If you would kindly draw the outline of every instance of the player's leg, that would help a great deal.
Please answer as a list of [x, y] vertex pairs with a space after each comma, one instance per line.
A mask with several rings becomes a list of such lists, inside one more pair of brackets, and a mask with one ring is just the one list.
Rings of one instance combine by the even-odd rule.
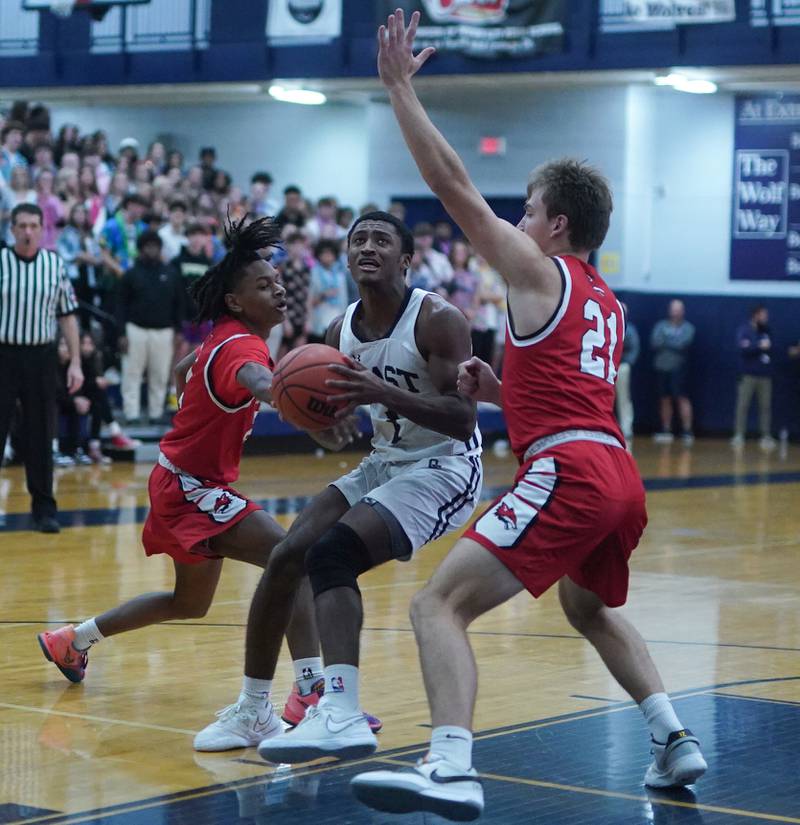
[[[291, 724], [296, 724], [301, 720], [308, 702], [314, 702], [322, 692], [323, 683], [319, 641], [314, 613], [313, 600], [307, 578], [303, 577], [297, 587], [291, 617], [286, 630], [286, 637], [295, 673], [295, 686], [283, 714], [284, 720]], [[213, 551], [223, 556], [265, 568], [273, 550], [288, 534], [264, 511], [259, 510], [254, 512], [226, 532], [212, 539], [210, 544]], [[295, 535], [306, 519], [296, 521]], [[259, 603], [257, 609], [262, 610]]]
[[358, 775], [351, 781], [354, 794], [366, 805], [389, 812], [429, 811], [449, 818], [470, 819], [477, 817], [483, 809], [483, 792], [472, 764], [472, 720], [477, 690], [477, 668], [466, 630], [472, 621], [520, 592], [524, 587], [510, 570], [481, 545], [469, 538], [461, 538], [425, 587], [412, 599], [411, 618], [417, 641], [433, 727], [429, 753], [415, 768], [396, 771], [382, 770]]
[[46, 631], [37, 636], [45, 657], [54, 663], [70, 681], [81, 682], [85, 675], [89, 648], [104, 638], [170, 620], [198, 618], [205, 616], [212, 602], [222, 567], [222, 559], [208, 559], [195, 564], [175, 562], [175, 584], [172, 592], [149, 593], [138, 596], [112, 609], [85, 621], [75, 627], [69, 625], [52, 632]]
[[[277, 731], [259, 724], [254, 712], [268, 704], [283, 638], [288, 628], [299, 593], [303, 599], [304, 560], [307, 549], [340, 518], [349, 507], [347, 500], [335, 487], [328, 487], [299, 515], [284, 538], [274, 548], [251, 601], [246, 636], [244, 679], [238, 701], [220, 713], [219, 719], [198, 733], [194, 741], [194, 749], [208, 751], [226, 750], [257, 744], [267, 735], [272, 735]], [[316, 652], [311, 656], [298, 658], [316, 658]], [[310, 604], [306, 609], [311, 612]]]
[[258, 751], [269, 761], [299, 762], [327, 754], [347, 758], [369, 754], [378, 744], [360, 718], [359, 685], [359, 646], [363, 615], [361, 595], [357, 583], [359, 575], [390, 560], [407, 557], [430, 540], [462, 525], [469, 517], [480, 494], [482, 475], [478, 458], [461, 456], [420, 461], [402, 469], [378, 461], [366, 464], [369, 492], [309, 550], [305, 562], [314, 595], [323, 656], [326, 690], [317, 714], [306, 718], [296, 730], [262, 744]]
[[656, 787], [682, 786], [695, 782], [707, 769], [698, 741], [681, 723], [664, 688], [661, 678], [642, 637], [633, 625], [616, 609], [610, 608], [595, 594], [566, 577], [559, 582], [559, 596], [562, 607], [570, 624], [590, 641], [598, 652], [609, 671], [640, 707], [650, 730], [654, 760], [646, 773], [645, 784]]
[[771, 449], [774, 445], [771, 432], [772, 379], [769, 377], [761, 377], [757, 379], [757, 396], [759, 411], [759, 426], [761, 438], [760, 446], [765, 449]]

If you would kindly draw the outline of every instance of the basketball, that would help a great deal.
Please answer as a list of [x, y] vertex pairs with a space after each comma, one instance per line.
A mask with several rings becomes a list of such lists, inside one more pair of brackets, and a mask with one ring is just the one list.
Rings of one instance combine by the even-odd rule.
[[300, 429], [318, 431], [330, 428], [336, 423], [335, 413], [345, 405], [331, 403], [326, 400], [328, 395], [336, 394], [336, 390], [326, 386], [326, 380], [342, 377], [328, 368], [331, 363], [347, 365], [346, 357], [336, 349], [323, 344], [308, 344], [290, 351], [277, 364], [273, 377], [272, 392], [273, 403], [284, 419]]

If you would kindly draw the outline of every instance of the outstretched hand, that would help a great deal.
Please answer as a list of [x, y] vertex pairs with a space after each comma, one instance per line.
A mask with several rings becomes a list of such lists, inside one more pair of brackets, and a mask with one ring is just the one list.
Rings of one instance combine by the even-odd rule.
[[398, 9], [389, 16], [386, 25], [381, 25], [378, 31], [378, 69], [381, 80], [387, 88], [409, 80], [435, 52], [434, 47], [427, 47], [415, 56], [413, 52], [413, 44], [421, 14], [416, 10], [412, 15], [407, 28], [405, 25], [403, 9]]

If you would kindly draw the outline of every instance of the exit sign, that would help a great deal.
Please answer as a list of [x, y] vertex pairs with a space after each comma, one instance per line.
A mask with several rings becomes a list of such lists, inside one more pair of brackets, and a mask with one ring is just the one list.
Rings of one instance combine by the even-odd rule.
[[503, 156], [506, 152], [506, 137], [488, 137], [481, 137], [479, 141], [479, 154], [487, 156]]

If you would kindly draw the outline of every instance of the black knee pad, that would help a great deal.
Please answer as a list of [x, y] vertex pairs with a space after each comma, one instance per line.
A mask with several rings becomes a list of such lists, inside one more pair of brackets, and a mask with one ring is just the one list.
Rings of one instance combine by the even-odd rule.
[[369, 552], [361, 538], [351, 527], [338, 522], [326, 532], [308, 551], [305, 558], [306, 568], [313, 592], [315, 597], [330, 589], [340, 587], [348, 587], [358, 592], [357, 578], [373, 566]]

